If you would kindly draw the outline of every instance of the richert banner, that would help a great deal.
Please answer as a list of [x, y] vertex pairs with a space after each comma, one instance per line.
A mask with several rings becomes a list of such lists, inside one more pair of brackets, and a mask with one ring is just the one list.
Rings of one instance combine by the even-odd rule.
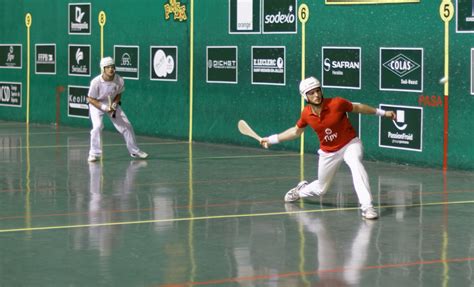
[[335, 4], [333, 5], [342, 4], [373, 4], [392, 3], [418, 3], [422, 0], [325, 0], [326, 5], [327, 4]]

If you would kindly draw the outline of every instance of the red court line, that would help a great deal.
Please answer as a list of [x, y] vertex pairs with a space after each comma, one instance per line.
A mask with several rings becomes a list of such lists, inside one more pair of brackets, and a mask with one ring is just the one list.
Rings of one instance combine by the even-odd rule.
[[474, 261], [474, 257], [468, 257], [466, 258], [440, 259], [424, 261], [420, 261], [390, 264], [367, 266], [358, 269], [344, 268], [343, 267], [331, 269], [309, 271], [307, 272], [293, 272], [278, 274], [266, 275], [262, 275], [243, 277], [228, 278], [205, 281], [197, 282], [174, 283], [158, 285], [160, 287], [182, 287], [189, 286], [210, 285], [230, 283], [235, 283], [245, 281], [252, 281], [292, 277], [310, 275], [318, 275], [330, 273], [341, 273], [350, 270], [377, 270], [395, 268], [407, 267], [423, 265], [428, 265], [450, 263], [456, 263], [461, 262]]

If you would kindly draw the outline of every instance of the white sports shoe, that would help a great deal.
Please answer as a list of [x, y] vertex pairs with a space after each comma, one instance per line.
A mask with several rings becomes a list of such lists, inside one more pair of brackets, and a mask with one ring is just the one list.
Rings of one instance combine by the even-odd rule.
[[135, 158], [145, 159], [149, 156], [148, 155], [147, 153], [142, 151], [138, 151], [137, 153], [133, 153], [129, 155], [133, 158]]
[[89, 155], [88, 158], [88, 162], [94, 162], [100, 160], [100, 156], [96, 155]]
[[378, 214], [375, 209], [376, 208], [370, 207], [369, 207], [364, 210], [363, 209], [361, 214], [363, 218], [373, 220], [378, 218]]
[[309, 183], [308, 182], [304, 180], [304, 181], [299, 182], [297, 186], [287, 192], [284, 198], [284, 201], [287, 202], [293, 202], [299, 199], [300, 198], [299, 194], [299, 190], [300, 190], [305, 186]]

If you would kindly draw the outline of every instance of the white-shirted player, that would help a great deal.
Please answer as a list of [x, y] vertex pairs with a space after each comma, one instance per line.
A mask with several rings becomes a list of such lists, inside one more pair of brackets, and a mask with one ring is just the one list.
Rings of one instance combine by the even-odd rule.
[[89, 103], [90, 118], [92, 123], [92, 129], [90, 133], [90, 148], [88, 161], [93, 162], [99, 160], [102, 154], [101, 141], [101, 132], [103, 128], [103, 117], [105, 113], [111, 120], [116, 129], [123, 135], [126, 145], [131, 157], [135, 158], [144, 159], [148, 157], [148, 154], [140, 150], [136, 143], [134, 131], [132, 126], [126, 115], [119, 104], [124, 88], [124, 79], [115, 73], [115, 61], [110, 57], [106, 57], [100, 60], [101, 76], [100, 74], [91, 81], [87, 99]]

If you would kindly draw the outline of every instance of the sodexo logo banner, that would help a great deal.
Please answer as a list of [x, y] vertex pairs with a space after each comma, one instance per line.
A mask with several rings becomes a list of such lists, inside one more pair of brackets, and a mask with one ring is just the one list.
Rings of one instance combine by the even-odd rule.
[[91, 55], [90, 53], [91, 49], [91, 45], [84, 45], [70, 44], [68, 49], [69, 53], [68, 60], [68, 75], [73, 76], [90, 76], [90, 71]]
[[392, 121], [380, 118], [379, 121], [379, 146], [388, 148], [417, 151], [422, 152], [423, 126], [423, 109], [420, 107], [398, 106], [381, 104], [379, 109], [395, 111], [396, 115], [396, 120], [392, 120]]
[[123, 78], [130, 79], [139, 79], [139, 46], [128, 46], [114, 45], [114, 56], [116, 67], [116, 72], [120, 74]]
[[323, 87], [355, 89], [361, 89], [361, 47], [322, 47], [323, 62], [322, 65], [322, 83]]
[[237, 83], [237, 79], [238, 75], [237, 70], [238, 65], [237, 58], [237, 46], [208, 46], [206, 54], [207, 60], [206, 78], [206, 82], [211, 83]]
[[263, 33], [297, 33], [297, 0], [281, 0], [277, 1], [271, 0], [263, 0]]
[[91, 35], [91, 3], [70, 3], [68, 11], [69, 12], [68, 31], [69, 34], [74, 34]]
[[151, 58], [150, 69], [151, 67], [150, 75], [150, 79], [152, 80], [173, 81], [177, 81], [178, 54], [178, 50], [177, 46], [151, 46]]
[[380, 77], [379, 75], [380, 90], [416, 92], [423, 92], [423, 48], [380, 48]]

